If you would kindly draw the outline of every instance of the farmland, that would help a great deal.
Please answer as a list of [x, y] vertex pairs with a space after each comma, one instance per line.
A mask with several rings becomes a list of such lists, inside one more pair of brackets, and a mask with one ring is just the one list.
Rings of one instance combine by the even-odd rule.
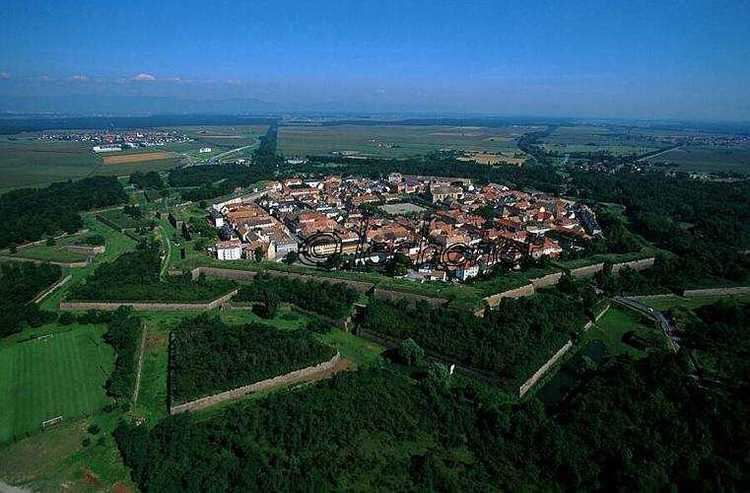
[[750, 145], [692, 145], [678, 148], [654, 157], [650, 162], [661, 162], [677, 164], [679, 170], [690, 171], [715, 172], [734, 172], [746, 174], [750, 174]]
[[85, 177], [98, 167], [101, 159], [90, 151], [90, 147], [72, 142], [42, 142], [27, 138], [17, 138], [1, 137], [0, 142], [0, 192], [4, 192], [17, 187], [29, 187], [42, 186], [54, 182]]
[[[39, 431], [42, 421], [61, 415], [68, 419], [95, 413], [108, 402], [103, 386], [111, 370], [113, 359], [112, 348], [102, 341], [103, 327], [90, 325], [77, 325], [67, 326], [51, 325], [7, 339], [0, 348], [0, 407], [4, 410], [0, 415], [0, 442], [6, 442], [29, 433]], [[29, 340], [12, 342], [22, 337]]]
[[281, 152], [287, 156], [324, 155], [336, 153], [360, 156], [393, 157], [405, 157], [445, 149], [488, 152], [519, 152], [514, 139], [537, 127], [513, 126], [498, 128], [445, 126], [388, 125], [366, 126], [346, 125], [324, 126], [282, 126], [279, 130], [279, 144]]
[[633, 132], [628, 130], [601, 126], [581, 126], [563, 126], [556, 129], [542, 141], [546, 151], [562, 154], [573, 153], [587, 153], [608, 152], [615, 155], [642, 154], [654, 151], [668, 146], [657, 137]]

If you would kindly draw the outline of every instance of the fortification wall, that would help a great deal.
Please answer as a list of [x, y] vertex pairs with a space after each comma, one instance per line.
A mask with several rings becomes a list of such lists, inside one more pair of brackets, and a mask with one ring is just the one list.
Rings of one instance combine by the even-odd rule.
[[744, 286], [742, 287], [718, 288], [707, 289], [687, 290], [682, 294], [685, 297], [720, 296], [730, 296], [746, 294], [750, 294], [750, 286]]
[[433, 306], [439, 306], [447, 303], [449, 301], [445, 298], [433, 297], [398, 291], [376, 288], [373, 291], [373, 298], [380, 300], [394, 302], [405, 301], [412, 305], [422, 302], [426, 302]]
[[578, 279], [581, 278], [587, 278], [595, 276], [598, 273], [604, 269], [604, 263], [598, 263], [591, 265], [569, 270], [571, 275], [571, 276]]
[[91, 310], [114, 311], [123, 306], [128, 306], [137, 311], [189, 311], [193, 310], [197, 311], [208, 310], [215, 308], [229, 301], [239, 290], [233, 290], [233, 291], [208, 303], [172, 303], [150, 302], [115, 302], [83, 301], [61, 302], [59, 308], [63, 311], [84, 311]]
[[519, 298], [533, 295], [536, 292], [533, 284], [529, 283], [529, 284], [517, 288], [494, 294], [482, 299], [486, 303], [488, 307], [492, 308], [498, 305], [503, 298]]
[[630, 261], [628, 262], [617, 263], [612, 265], [612, 272], [617, 273], [623, 268], [628, 267], [634, 270], [639, 271], [647, 269], [653, 267], [655, 261], [655, 257], [650, 257], [643, 259]]
[[549, 370], [557, 361], [567, 353], [573, 345], [573, 342], [570, 340], [564, 345], [522, 385], [519, 387], [519, 397], [523, 397]]
[[[374, 287], [374, 283], [359, 281], [306, 274], [278, 271], [269, 269], [262, 272], [271, 276], [305, 281], [327, 282], [331, 284], [343, 284], [361, 293], [367, 292]], [[251, 280], [260, 273], [259, 272], [211, 267], [199, 267], [191, 271], [194, 279], [198, 277], [201, 273], [207, 276], [235, 280]]]
[[337, 352], [331, 359], [316, 365], [297, 370], [248, 385], [230, 390], [177, 405], [170, 404], [170, 414], [176, 414], [188, 411], [194, 411], [203, 409], [224, 401], [232, 400], [240, 398], [248, 394], [281, 386], [293, 384], [314, 379], [330, 371], [334, 370], [340, 359], [340, 354]]
[[530, 279], [531, 284], [532, 284], [536, 290], [543, 288], [557, 285], [564, 274], [563, 272], [555, 272], [557, 273], [548, 274], [539, 278]]

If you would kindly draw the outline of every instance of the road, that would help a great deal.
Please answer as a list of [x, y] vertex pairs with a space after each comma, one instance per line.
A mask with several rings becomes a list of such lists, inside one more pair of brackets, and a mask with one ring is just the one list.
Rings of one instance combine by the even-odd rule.
[[642, 162], [672, 151], [685, 147], [682, 145], [677, 145], [679, 146], [675, 146], [667, 148], [654, 154], [647, 155], [641, 158], [637, 159], [637, 162]]
[[255, 146], [256, 143], [252, 144], [236, 148], [235, 148], [212, 157], [207, 161], [207, 164], [213, 164], [218, 161], [222, 158], [226, 156]]
[[656, 322], [661, 328], [670, 344], [670, 348], [676, 353], [679, 347], [673, 335], [673, 328], [665, 316], [659, 311], [636, 300], [618, 296], [613, 298], [614, 302], [631, 309], [639, 312]]

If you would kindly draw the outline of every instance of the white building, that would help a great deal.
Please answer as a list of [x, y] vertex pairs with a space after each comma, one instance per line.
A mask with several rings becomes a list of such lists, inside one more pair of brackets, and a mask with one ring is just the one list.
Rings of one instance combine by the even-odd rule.
[[212, 150], [212, 148], [210, 147], [203, 147], [199, 149], [199, 153], [210, 153]]
[[476, 277], [479, 273], [479, 267], [477, 263], [472, 265], [466, 265], [459, 267], [456, 271], [457, 278], [462, 281], [465, 281], [471, 278]]
[[227, 241], [217, 242], [215, 247], [218, 260], [239, 260], [242, 256], [242, 243], [238, 240], [229, 240]]
[[112, 152], [121, 151], [122, 149], [121, 144], [107, 144], [105, 145], [99, 145], [92, 148], [93, 152], [98, 153]]

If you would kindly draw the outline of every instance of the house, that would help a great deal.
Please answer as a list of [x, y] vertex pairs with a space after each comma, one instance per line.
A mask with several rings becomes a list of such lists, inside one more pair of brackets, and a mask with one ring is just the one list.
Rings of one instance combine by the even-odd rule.
[[477, 276], [479, 273], [479, 264], [470, 264], [468, 265], [463, 265], [459, 267], [456, 271], [456, 276], [459, 280], [464, 281]]
[[229, 240], [227, 241], [221, 241], [216, 243], [215, 247], [217, 258], [220, 260], [237, 260], [241, 258], [243, 249], [242, 244], [239, 240]]
[[210, 211], [210, 217], [211, 221], [215, 228], [219, 228], [223, 227], [224, 223], [224, 219], [222, 214], [217, 210], [212, 208]]
[[450, 185], [437, 184], [430, 187], [430, 191], [432, 198], [432, 202], [435, 203], [442, 202], [448, 199], [459, 199], [463, 197], [463, 190], [462, 188]]

